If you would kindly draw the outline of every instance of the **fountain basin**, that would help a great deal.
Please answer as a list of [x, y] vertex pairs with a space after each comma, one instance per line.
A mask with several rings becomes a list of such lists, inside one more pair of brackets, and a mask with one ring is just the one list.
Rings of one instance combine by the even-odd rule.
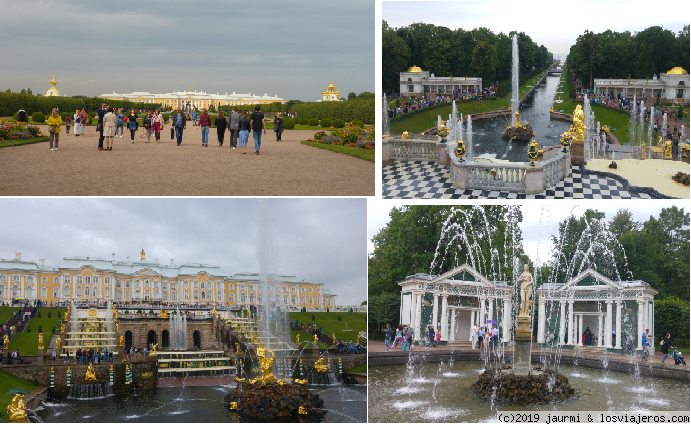
[[618, 166], [616, 170], [608, 167], [612, 160], [606, 159], [593, 159], [588, 161], [586, 169], [595, 171], [611, 173], [627, 179], [630, 185], [638, 187], [652, 187], [659, 192], [668, 196], [686, 199], [690, 199], [690, 193], [689, 188], [672, 180], [672, 176], [680, 171], [689, 173], [690, 167], [688, 163], [677, 161], [654, 159], [643, 160], [631, 159], [615, 160]]
[[323, 414], [327, 412], [323, 407], [325, 402], [316, 394], [312, 394], [308, 388], [302, 385], [269, 383], [263, 386], [259, 383], [251, 384], [247, 382], [241, 382], [224, 397], [224, 403], [229, 404], [237, 402], [237, 412], [243, 415], [260, 419], [270, 419], [278, 417], [298, 416], [301, 407], [307, 413], [304, 415], [315, 414]]
[[553, 403], [563, 401], [575, 395], [575, 391], [570, 385], [566, 376], [549, 370], [544, 371], [533, 371], [530, 376], [515, 376], [509, 366], [507, 369], [497, 370], [488, 370], [482, 373], [476, 383], [472, 385], [475, 395], [487, 401], [492, 401], [497, 403], [508, 404], [528, 405], [547, 402]]

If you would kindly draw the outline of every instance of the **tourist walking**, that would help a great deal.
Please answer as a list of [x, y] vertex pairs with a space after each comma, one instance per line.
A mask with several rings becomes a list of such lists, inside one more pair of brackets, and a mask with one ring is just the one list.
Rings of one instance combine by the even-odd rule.
[[162, 116], [159, 111], [160, 110], [155, 110], [154, 115], [152, 122], [153, 129], [155, 136], [156, 142], [160, 142], [160, 132], [162, 131], [164, 123], [164, 120]]
[[128, 118], [128, 129], [130, 130], [131, 136], [131, 143], [133, 144], [135, 141], [135, 134], [138, 128], [138, 121], [137, 116], [134, 109], [131, 109], [131, 111], [127, 118]]
[[255, 154], [259, 154], [260, 147], [261, 143], [261, 139], [262, 131], [265, 135], [266, 131], [264, 119], [264, 115], [261, 111], [260, 105], [256, 105], [255, 110], [252, 114], [250, 118], [250, 123], [253, 131], [253, 135], [255, 143]]
[[412, 327], [410, 327], [410, 324], [408, 324], [406, 334], [406, 339], [408, 343], [408, 349], [412, 351], [413, 347], [414, 339], [414, 331]]
[[392, 332], [391, 327], [389, 323], [386, 324], [385, 337], [385, 345], [387, 349], [387, 352], [390, 351], [390, 347], [391, 337]]
[[[58, 151], [58, 144], [59, 138], [60, 128], [63, 122], [57, 112], [57, 109], [53, 108], [51, 116], [48, 119], [49, 130], [50, 142], [50, 150], [53, 151], [53, 150]], [[55, 141], [55, 148], [53, 148], [53, 141]]]
[[56, 359], [56, 353], [55, 349], [53, 349], [51, 354], [52, 358], [52, 362], [55, 363]]
[[118, 136], [118, 130], [120, 134], [120, 138], [122, 138], [123, 132], [124, 117], [123, 110], [121, 107], [119, 110], [118, 108], [117, 120], [117, 124], [116, 129], [115, 136]]
[[670, 333], [667, 333], [664, 338], [661, 344], [661, 352], [663, 353], [663, 357], [662, 361], [663, 365], [665, 360], [669, 355], [669, 348], [675, 349], [677, 348], [671, 345], [671, 340]]
[[[202, 147], [208, 147], [208, 135], [209, 129], [211, 125], [210, 120], [207, 109], [203, 108], [200, 116], [199, 117], [199, 126], [201, 127], [202, 141]], [[196, 118], [195, 121], [196, 123]]]
[[79, 110], [76, 110], [74, 116], [73, 114], [74, 130], [74, 135], [79, 137], [81, 117], [80, 116]]
[[428, 335], [429, 343], [431, 347], [436, 347], [435, 338], [435, 331], [433, 325], [429, 325], [428, 330]]
[[193, 126], [198, 126], [197, 123], [197, 117], [198, 119], [197, 113], [196, 111], [192, 111], [191, 115], [193, 122]]
[[175, 129], [175, 134], [177, 142], [177, 146], [181, 146], [182, 140], [183, 130], [186, 129], [186, 115], [182, 112], [180, 107], [177, 107], [177, 111], [173, 114], [172, 119], [173, 125]]
[[104, 135], [103, 126], [103, 118], [107, 112], [105, 103], [102, 103], [101, 108], [97, 109], [98, 119], [98, 123], [97, 130], [99, 133], [99, 141], [98, 146], [99, 150], [103, 150]]
[[151, 134], [153, 130], [152, 127], [152, 114], [151, 110], [148, 110], [146, 115], [143, 120], [143, 124], [145, 129], [145, 143], [148, 143], [150, 140]]
[[106, 114], [103, 119], [104, 133], [106, 145], [105, 150], [112, 150], [113, 143], [113, 139], [115, 135], [116, 129], [117, 116], [113, 112], [113, 108], [110, 106], [108, 106]]
[[68, 136], [70, 135], [71, 117], [68, 113], [65, 118], [66, 132], [65, 131], [66, 136]]
[[88, 115], [83, 107], [80, 113], [80, 118], [81, 123], [80, 128], [80, 135], [84, 135], [85, 133], [85, 128], [88, 124]]
[[481, 350], [483, 347], [483, 338], [484, 334], [481, 326], [478, 330], [478, 346]]
[[281, 141], [281, 135], [283, 131], [283, 118], [280, 111], [279, 111], [274, 119], [274, 131], [276, 134], [276, 142]]
[[250, 121], [247, 117], [247, 111], [244, 111], [242, 117], [239, 121], [239, 146], [243, 148], [243, 154], [246, 154], [246, 148], [248, 140], [250, 128]]
[[219, 113], [216, 120], [217, 132], [217, 136], [219, 144], [219, 147], [222, 147], [224, 141], [224, 137], [227, 123], [224, 117], [223, 111], [219, 111]]
[[497, 327], [495, 324], [492, 330], [491, 329], [492, 337], [492, 349], [496, 349], [496, 347], [498, 340], [498, 336], [499, 332]]
[[232, 111], [229, 117], [228, 122], [228, 126], [230, 134], [230, 147], [234, 149], [236, 148], [238, 143], [239, 129], [239, 123], [241, 117], [237, 110], [237, 106], [233, 106]]

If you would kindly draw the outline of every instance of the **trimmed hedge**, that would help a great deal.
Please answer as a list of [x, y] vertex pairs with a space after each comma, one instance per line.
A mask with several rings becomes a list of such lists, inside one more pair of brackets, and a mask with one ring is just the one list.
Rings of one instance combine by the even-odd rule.
[[333, 102], [307, 102], [292, 104], [288, 112], [293, 113], [297, 113], [300, 118], [314, 118], [321, 119], [325, 118], [332, 119], [341, 119], [345, 121], [351, 122], [357, 118], [366, 124], [374, 124], [375, 118], [375, 98], [370, 99], [361, 99]]
[[56, 107], [60, 110], [72, 113], [83, 108], [87, 111], [96, 111], [104, 101], [110, 106], [115, 108], [138, 109], [161, 109], [161, 104], [142, 103], [120, 100], [106, 100], [102, 98], [81, 96], [67, 97], [49, 97], [26, 94], [14, 93], [0, 92], [0, 116], [14, 116], [18, 110], [23, 108], [30, 117], [35, 112], [41, 112], [46, 115], [50, 114], [52, 109]]
[[335, 128], [344, 128], [345, 126], [345, 121], [341, 119], [334, 119], [332, 122], [332, 126]]
[[351, 125], [354, 126], [362, 128], [364, 128], [364, 125], [362, 121], [358, 119], [354, 119], [356, 120], [351, 121]]
[[164, 123], [168, 123], [168, 122], [170, 115], [171, 114], [162, 114], [164, 121]]
[[299, 117], [297, 118], [296, 118], [295, 122], [300, 125], [307, 125], [308, 123], [308, 122], [307, 118]]
[[315, 118], [309, 118], [308, 121], [308, 125], [313, 126], [318, 126], [319, 124], [319, 119]]
[[31, 120], [34, 122], [43, 123], [46, 121], [46, 117], [45, 117], [44, 113], [40, 112], [34, 112], [31, 116]]
[[327, 118], [322, 118], [320, 122], [321, 127], [326, 128], [330, 127], [332, 124], [332, 123], [331, 119]]
[[283, 128], [286, 129], [294, 129], [295, 123], [295, 119], [294, 119], [290, 117], [284, 117], [283, 122]]

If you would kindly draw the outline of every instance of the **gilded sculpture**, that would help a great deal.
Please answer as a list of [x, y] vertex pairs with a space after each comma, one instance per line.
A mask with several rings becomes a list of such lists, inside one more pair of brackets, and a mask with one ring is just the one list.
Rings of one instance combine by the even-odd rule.
[[529, 316], [531, 306], [530, 301], [532, 294], [533, 277], [529, 271], [529, 267], [528, 264], [524, 264], [524, 270], [517, 280], [518, 283], [521, 283], [521, 299], [520, 312], [519, 316]]
[[314, 338], [314, 344], [317, 344], [318, 340], [318, 336], [315, 331]]
[[9, 338], [7, 334], [6, 333], [3, 337], [4, 345], [4, 349], [8, 349], [9, 343]]
[[10, 421], [21, 421], [27, 419], [27, 415], [25, 410], [25, 406], [23, 400], [24, 394], [16, 394], [7, 409], [8, 416]]
[[56, 349], [61, 349], [62, 345], [62, 340], [59, 334], [56, 340]]
[[145, 253], [143, 248], [141, 252], [140, 251], [141, 259], [143, 262], [145, 259]]
[[157, 349], [158, 343], [152, 346], [152, 349], [150, 353], [149, 352], [149, 356], [155, 356], [157, 353]]
[[159, 318], [169, 318], [169, 314], [168, 314], [167, 310], [165, 310], [161, 309], [160, 311]]
[[264, 347], [264, 342], [261, 342], [259, 347], [257, 349], [257, 358], [258, 358], [262, 376], [253, 380], [257, 381], [261, 381], [263, 386], [268, 382], [272, 382], [276, 381], [276, 380], [272, 373], [273, 365], [275, 356], [272, 351]]
[[86, 372], [85, 381], [96, 381], [96, 378], [92, 364], [89, 364], [89, 365]]
[[43, 342], [43, 334], [41, 333], [39, 333], [38, 346], [39, 351], [44, 349]]
[[300, 334], [297, 334], [296, 337], [296, 343], [299, 347], [300, 343]]
[[324, 359], [323, 358], [319, 358], [319, 359], [314, 365], [314, 370], [319, 373], [324, 373], [328, 371], [328, 366], [323, 364]]
[[121, 347], [123, 346], [123, 339], [124, 341], [123, 335], [120, 335], [119, 337], [119, 341], [118, 346]]

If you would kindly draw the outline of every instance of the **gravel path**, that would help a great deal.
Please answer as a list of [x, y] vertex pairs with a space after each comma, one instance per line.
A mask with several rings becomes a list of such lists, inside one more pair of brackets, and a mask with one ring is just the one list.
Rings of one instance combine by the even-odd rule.
[[[63, 125], [58, 151], [50, 151], [48, 142], [0, 149], [0, 195], [10, 196], [373, 196], [375, 191], [375, 164], [349, 156], [303, 145], [300, 141], [311, 137], [315, 131], [293, 130], [283, 132], [283, 142], [275, 142], [275, 132], [268, 130], [262, 138], [262, 147], [259, 155], [254, 155], [254, 142], [250, 133], [246, 155], [240, 148], [234, 150], [228, 147], [229, 133], [226, 132], [224, 146], [219, 148], [215, 128], [209, 131], [209, 147], [201, 147], [201, 129], [190, 126], [184, 132], [182, 145], [178, 147], [170, 137], [169, 125], [164, 128], [160, 144], [153, 141], [147, 144], [137, 133], [133, 145], [127, 130], [122, 138], [115, 137], [113, 151], [98, 151], [98, 134], [93, 127], [88, 127], [84, 136], [65, 135]], [[48, 126], [41, 126], [46, 135]]]

